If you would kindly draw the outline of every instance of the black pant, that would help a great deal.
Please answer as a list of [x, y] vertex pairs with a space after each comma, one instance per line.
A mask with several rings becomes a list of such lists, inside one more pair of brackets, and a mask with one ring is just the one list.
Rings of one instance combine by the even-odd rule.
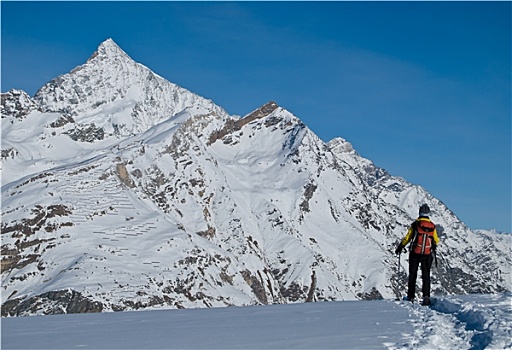
[[422, 289], [423, 297], [430, 297], [430, 271], [433, 260], [432, 255], [421, 255], [411, 252], [409, 256], [409, 269], [408, 292], [408, 297], [411, 301], [415, 296], [415, 291], [418, 269], [418, 268], [421, 263], [422, 281]]

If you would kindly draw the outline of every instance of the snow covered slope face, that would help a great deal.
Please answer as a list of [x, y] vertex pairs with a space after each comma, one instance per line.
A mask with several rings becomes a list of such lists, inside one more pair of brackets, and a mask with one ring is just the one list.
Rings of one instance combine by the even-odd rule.
[[189, 107], [198, 106], [209, 108], [220, 114], [225, 113], [222, 109], [211, 102], [176, 85], [153, 73], [150, 69], [133, 61], [113, 40], [108, 39], [99, 46], [97, 50], [84, 65], [78, 67], [69, 73], [61, 76], [48, 83], [37, 92], [34, 99], [38, 102], [44, 112], [57, 112], [69, 115], [80, 125], [93, 125], [104, 130], [105, 134], [125, 136], [135, 135]]
[[[325, 144], [295, 116], [271, 101], [242, 118], [228, 116], [221, 108], [166, 81], [133, 61], [109, 39], [86, 64], [44, 86], [33, 100], [20, 91], [2, 94], [2, 175], [6, 174], [2, 188], [2, 315], [17, 315], [109, 311], [158, 307], [181, 308], [393, 297], [398, 284], [405, 286], [406, 275], [402, 273], [397, 284], [395, 246], [417, 214], [419, 204], [428, 203], [441, 236], [440, 265], [433, 273], [433, 291], [439, 293], [497, 292], [510, 289], [510, 236], [469, 230], [448, 208], [421, 188], [393, 176], [357, 154], [348, 142], [340, 138]], [[402, 259], [402, 271], [406, 271], [406, 259]]]

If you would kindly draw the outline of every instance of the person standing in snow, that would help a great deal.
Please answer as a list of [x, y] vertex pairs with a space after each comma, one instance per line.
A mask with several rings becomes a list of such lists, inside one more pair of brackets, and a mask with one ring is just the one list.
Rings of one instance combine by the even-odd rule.
[[406, 245], [411, 241], [409, 260], [409, 274], [407, 300], [413, 302], [415, 297], [415, 291], [418, 269], [421, 263], [422, 281], [423, 305], [430, 305], [430, 271], [433, 260], [432, 254], [435, 253], [439, 240], [435, 224], [429, 219], [430, 209], [427, 204], [422, 204], [419, 209], [419, 216], [410, 226], [406, 235], [396, 248], [395, 253], [400, 254]]

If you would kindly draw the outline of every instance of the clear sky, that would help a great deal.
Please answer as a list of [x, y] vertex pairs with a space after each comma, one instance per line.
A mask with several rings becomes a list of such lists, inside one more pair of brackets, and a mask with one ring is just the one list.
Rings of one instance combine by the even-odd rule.
[[511, 2], [19, 2], [1, 1], [1, 92], [14, 88], [21, 89], [32, 95], [48, 81], [84, 63], [102, 41], [110, 37], [136, 61], [145, 65], [161, 76], [204, 97], [209, 98], [232, 114], [245, 115], [271, 99], [295, 114], [324, 141], [341, 136], [352, 143], [357, 152], [395, 175], [422, 186], [443, 202], [470, 227], [511, 231]]

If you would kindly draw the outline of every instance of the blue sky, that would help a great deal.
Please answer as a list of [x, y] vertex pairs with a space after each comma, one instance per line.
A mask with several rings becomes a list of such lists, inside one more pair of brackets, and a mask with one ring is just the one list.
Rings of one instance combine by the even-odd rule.
[[22, 89], [32, 95], [48, 81], [84, 63], [102, 41], [110, 37], [133, 58], [167, 79], [215, 102], [232, 114], [244, 115], [271, 100], [295, 114], [324, 141], [340, 136], [351, 142], [359, 153], [395, 175], [422, 186], [445, 204], [472, 228], [491, 228], [511, 232], [511, 2], [19, 2], [1, 1], [1, 90]]

